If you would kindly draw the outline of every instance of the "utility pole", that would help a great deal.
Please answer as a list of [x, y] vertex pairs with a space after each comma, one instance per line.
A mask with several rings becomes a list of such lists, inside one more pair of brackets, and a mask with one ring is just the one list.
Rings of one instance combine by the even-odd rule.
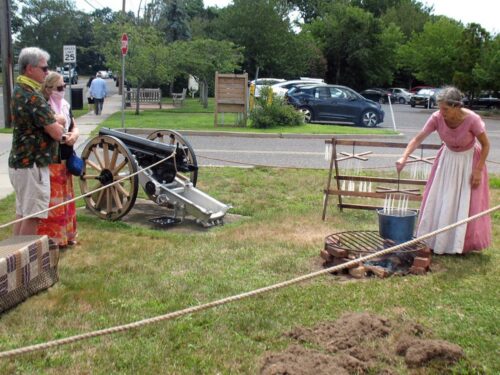
[[10, 105], [10, 100], [12, 95], [13, 79], [13, 58], [12, 47], [10, 11], [10, 0], [0, 0], [0, 20], [3, 20], [0, 24], [0, 46], [2, 62], [3, 88], [3, 103], [5, 127], [10, 129], [11, 125], [10, 120], [11, 116]]
[[[124, 25], [126, 12], [126, 0], [122, 0], [122, 32], [125, 32], [123, 25]], [[119, 94], [123, 95], [121, 96], [125, 95], [124, 88], [124, 78], [123, 73], [119, 80]]]

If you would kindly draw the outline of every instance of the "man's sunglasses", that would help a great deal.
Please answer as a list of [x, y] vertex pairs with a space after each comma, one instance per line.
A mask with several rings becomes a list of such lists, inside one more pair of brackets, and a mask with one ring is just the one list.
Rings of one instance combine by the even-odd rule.
[[38, 68], [40, 68], [44, 73], [45, 71], [45, 73], [49, 71], [49, 66], [42, 66], [44, 67], [39, 66]]

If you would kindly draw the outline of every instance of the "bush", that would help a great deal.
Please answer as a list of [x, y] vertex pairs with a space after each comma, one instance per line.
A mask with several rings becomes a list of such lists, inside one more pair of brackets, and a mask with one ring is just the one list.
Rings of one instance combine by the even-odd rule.
[[266, 87], [261, 90], [261, 97], [256, 99], [256, 108], [250, 113], [251, 127], [258, 128], [269, 128], [283, 126], [298, 126], [304, 124], [304, 117], [302, 113], [296, 110], [291, 106], [287, 104], [283, 98], [272, 96], [272, 90], [270, 87]]

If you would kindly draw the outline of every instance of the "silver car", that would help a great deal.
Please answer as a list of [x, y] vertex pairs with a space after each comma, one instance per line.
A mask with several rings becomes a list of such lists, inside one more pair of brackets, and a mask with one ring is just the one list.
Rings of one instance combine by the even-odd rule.
[[391, 102], [396, 102], [402, 104], [410, 103], [409, 102], [412, 95], [410, 92], [403, 88], [390, 88], [386, 90], [389, 91], [394, 99], [391, 100]]

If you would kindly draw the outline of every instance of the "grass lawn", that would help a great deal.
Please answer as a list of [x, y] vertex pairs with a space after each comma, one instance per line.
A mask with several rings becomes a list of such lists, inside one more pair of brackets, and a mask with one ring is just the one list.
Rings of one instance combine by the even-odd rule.
[[[47, 291], [33, 297], [1, 316], [0, 335], [0, 351], [131, 322], [200, 304], [286, 280], [321, 269], [320, 253], [326, 235], [345, 230], [377, 230], [377, 220], [374, 212], [353, 210], [340, 213], [331, 204], [327, 223], [321, 221], [322, 193], [327, 176], [327, 171], [259, 168], [204, 168], [200, 173], [198, 186], [220, 200], [233, 205], [232, 213], [245, 216], [242, 220], [205, 231], [188, 233], [140, 228], [121, 222], [107, 222], [80, 212], [78, 218], [80, 246], [61, 253], [59, 264], [60, 281]], [[417, 322], [432, 330], [434, 336], [461, 345], [467, 358], [450, 368], [428, 368], [409, 373], [402, 361], [391, 365], [397, 374], [498, 374], [500, 370], [499, 348], [500, 212], [493, 214], [494, 245], [482, 253], [465, 256], [437, 256], [433, 258], [433, 271], [429, 275], [372, 279], [362, 282], [344, 282], [333, 276], [323, 276], [296, 286], [140, 329], [15, 358], [0, 361], [0, 373], [46, 374], [75, 373], [110, 374], [258, 374], [261, 356], [268, 350], [279, 351], [294, 343], [285, 333], [298, 326], [310, 327], [322, 321], [336, 319], [345, 312], [368, 311], [394, 318]], [[14, 218], [14, 197], [10, 196], [0, 202], [0, 223]], [[492, 203], [500, 201], [500, 182], [492, 178]], [[2, 240], [11, 234], [8, 227], [0, 231]]]
[[[257, 129], [249, 126], [250, 120], [246, 127], [241, 127], [231, 126], [235, 121], [236, 117], [235, 114], [225, 114], [224, 123], [229, 125], [214, 127], [214, 99], [210, 97], [208, 108], [204, 109], [197, 99], [186, 99], [183, 106], [179, 108], [159, 110], [160, 109], [149, 109], [141, 111], [139, 115], [135, 115], [133, 110], [127, 111], [125, 115], [125, 123], [127, 128], [138, 128], [184, 130], [218, 131], [241, 132], [270, 133], [299, 134], [377, 134], [381, 135], [388, 134], [398, 134], [392, 130], [376, 128], [374, 129], [359, 127], [353, 125], [307, 124], [301, 126], [285, 127], [277, 127], [265, 129]], [[121, 113], [116, 113], [103, 122], [102, 127], [121, 128]]]

